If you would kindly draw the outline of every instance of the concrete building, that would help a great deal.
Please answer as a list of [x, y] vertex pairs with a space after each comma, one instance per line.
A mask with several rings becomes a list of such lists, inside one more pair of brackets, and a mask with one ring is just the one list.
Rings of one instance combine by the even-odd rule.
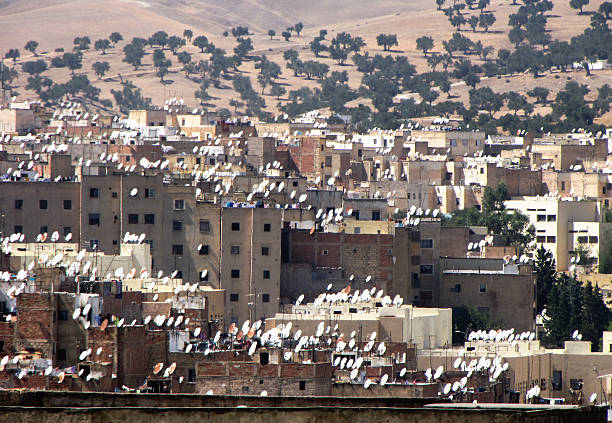
[[366, 302], [326, 304], [318, 305], [314, 303], [291, 306], [291, 313], [279, 313], [272, 318], [266, 319], [266, 330], [291, 321], [294, 332], [301, 328], [303, 334], [316, 334], [317, 326], [322, 322], [327, 326], [334, 327], [338, 325], [337, 333], [348, 334], [356, 330], [356, 340], [368, 341], [370, 336], [375, 331], [377, 341], [394, 342], [416, 344], [418, 349], [436, 348], [451, 345], [452, 329], [452, 310], [441, 308], [421, 308], [408, 305], [384, 307], [380, 303], [380, 299], [373, 299]]
[[[440, 265], [439, 306], [448, 308], [463, 306], [473, 307], [482, 312], [488, 313], [502, 327], [513, 327], [518, 331], [535, 330], [535, 296], [536, 292], [535, 281], [535, 276], [530, 265], [506, 265], [502, 259], [454, 258], [440, 258]], [[475, 330], [480, 328], [471, 328]]]
[[598, 259], [600, 244], [607, 242], [611, 234], [612, 224], [603, 220], [602, 213], [602, 206], [600, 202], [591, 200], [579, 201], [575, 198], [560, 198], [552, 196], [545, 197], [519, 197], [505, 202], [507, 210], [518, 210], [529, 217], [536, 230], [536, 244], [541, 244], [552, 253], [556, 261], [557, 269], [561, 271], [567, 270], [571, 264], [570, 259], [578, 249], [584, 249], [596, 264]]

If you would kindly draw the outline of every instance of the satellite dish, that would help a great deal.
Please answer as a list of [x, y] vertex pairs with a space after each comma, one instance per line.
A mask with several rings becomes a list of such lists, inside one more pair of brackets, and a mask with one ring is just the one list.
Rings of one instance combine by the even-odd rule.
[[380, 381], [380, 385], [383, 386], [387, 383], [388, 378], [388, 374], [384, 374], [381, 379]]

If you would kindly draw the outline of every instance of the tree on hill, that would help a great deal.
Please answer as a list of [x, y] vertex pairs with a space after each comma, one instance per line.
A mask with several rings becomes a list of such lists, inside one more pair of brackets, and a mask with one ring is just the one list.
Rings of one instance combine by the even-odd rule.
[[473, 32], [476, 32], [476, 29], [479, 23], [479, 17], [475, 15], [471, 15], [467, 20], [467, 24], [471, 27]]
[[125, 57], [124, 57], [123, 61], [133, 66], [134, 70], [138, 70], [138, 66], [142, 66], [142, 59], [145, 53], [143, 45], [136, 43], [131, 43], [124, 46], [124, 53]]
[[24, 49], [29, 51], [35, 55], [33, 56], [38, 56], [38, 54], [36, 52], [36, 50], [38, 46], [39, 45], [37, 41], [33, 40], [30, 40], [25, 44]]
[[456, 31], [461, 31], [461, 26], [467, 23], [467, 21], [465, 17], [461, 14], [455, 14], [450, 17], [449, 20], [452, 26], [456, 28], [458, 30]]
[[111, 46], [111, 42], [107, 39], [99, 39], [95, 41], [94, 46], [95, 50], [102, 52], [102, 56], [106, 54], [106, 50], [110, 48]]
[[436, 0], [436, 3], [438, 10], [442, 10], [442, 8], [445, 2], [445, 0]]
[[149, 45], [154, 46], [158, 46], [163, 50], [167, 44], [168, 40], [168, 34], [164, 31], [157, 31], [150, 37], [148, 41]]
[[118, 42], [123, 40], [123, 36], [118, 32], [114, 32], [110, 34], [109, 39], [112, 43], [115, 47]]
[[604, 15], [606, 20], [610, 20], [612, 13], [612, 2], [610, 2], [606, 1], [601, 4], [599, 8], [599, 12]]
[[91, 41], [89, 37], [88, 36], [85, 36], [81, 37], [75, 37], [73, 41], [74, 49], [77, 50], [88, 50], [90, 47]]
[[193, 35], [193, 31], [190, 29], [185, 29], [183, 32], [183, 37], [189, 41], [190, 42], [191, 42]]
[[74, 53], [66, 52], [63, 56], [63, 61], [64, 65], [70, 69], [72, 75], [74, 75], [74, 71], [82, 68], [82, 57], [83, 59], [82, 53]]
[[183, 52], [178, 53], [177, 58], [178, 62], [184, 65], [186, 65], [191, 62], [191, 55], [190, 53], [186, 51], [181, 51]]
[[291, 32], [289, 31], [283, 31], [281, 34], [281, 36], [286, 40], [284, 41], [289, 41], [291, 37]]
[[423, 36], [416, 39], [416, 48], [419, 50], [423, 51], [425, 57], [427, 57], [427, 52], [432, 49], [433, 49], [434, 45], [434, 41], [432, 37], [428, 36]]
[[281, 95], [282, 96], [286, 93], [286, 89], [282, 86], [278, 84], [273, 84], [270, 93], [271, 95], [277, 98], [277, 100], [280, 100]]
[[295, 31], [298, 36], [299, 37], [302, 30], [303, 30], [304, 26], [302, 22], [299, 22], [293, 26], [293, 30]]
[[480, 15], [479, 22], [479, 26], [483, 28], [485, 33], [489, 31], [487, 30], [494, 24], [496, 20], [495, 16], [491, 13], [483, 13]]
[[150, 98], [143, 97], [141, 89], [136, 87], [131, 81], [125, 81], [122, 85], [122, 91], [111, 90], [111, 93], [115, 99], [115, 101], [121, 112], [125, 114], [129, 112], [129, 110], [142, 109], [151, 109], [152, 106]]
[[37, 60], [35, 61], [29, 61], [22, 64], [22, 71], [31, 75], [39, 75], [43, 72], [47, 70], [47, 65], [45, 61], [43, 60]]
[[272, 29], [269, 29], [268, 31], [268, 35], [270, 38], [271, 41], [276, 34], [276, 31]]
[[478, 9], [480, 9], [481, 13], [481, 15], [485, 8], [487, 8], [490, 4], [490, 0], [479, 0], [478, 3]]
[[4, 57], [8, 59], [12, 59], [13, 63], [15, 63], [17, 58], [21, 57], [20, 56], [20, 53], [18, 49], [14, 48], [8, 50]]
[[398, 46], [397, 34], [380, 34], [376, 37], [377, 45], [378, 45], [383, 47], [384, 51], [386, 51], [390, 50], [390, 48], [394, 46]]
[[254, 49], [253, 45], [252, 40], [251, 38], [242, 38], [238, 40], [238, 45], [234, 48], [234, 52], [236, 56], [238, 56], [241, 60], [246, 58], [249, 53]]
[[232, 28], [231, 32], [233, 37], [234, 37], [238, 40], [242, 39], [244, 36], [249, 35], [249, 31], [248, 27], [244, 26], [239, 26]]
[[110, 69], [110, 66], [108, 62], [104, 61], [105, 62], [95, 62], [92, 64], [92, 68], [100, 80]]
[[309, 46], [315, 57], [320, 57], [321, 52], [325, 51], [327, 50], [327, 46], [322, 43], [324, 37], [319, 36], [312, 39], [314, 40], [310, 42]]
[[201, 35], [201, 36], [196, 37], [193, 41], [193, 45], [199, 48], [201, 53], [204, 53], [204, 49], [209, 45], [209, 42], [206, 36]]
[[570, 6], [575, 9], [579, 9], [579, 14], [583, 14], [583, 7], [589, 4], [589, 0], [570, 0]]
[[16, 69], [12, 68], [0, 63], [0, 88], [6, 90], [11, 90], [11, 84], [14, 79], [18, 77], [18, 73]]
[[186, 41], [182, 38], [177, 36], [170, 36], [167, 41], [168, 48], [169, 48], [172, 53], [176, 55], [178, 49], [186, 45]]
[[208, 81], [204, 80], [203, 80], [198, 90], [195, 91], [194, 96], [196, 98], [200, 100], [200, 105], [205, 105], [207, 101], [212, 98], [208, 92], [209, 85]]

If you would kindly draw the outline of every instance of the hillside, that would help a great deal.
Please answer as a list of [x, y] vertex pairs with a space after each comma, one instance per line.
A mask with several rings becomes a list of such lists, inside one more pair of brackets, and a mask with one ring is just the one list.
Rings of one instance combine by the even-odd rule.
[[[175, 58], [168, 50], [166, 54], [173, 62], [166, 84], [161, 84], [152, 65], [152, 50], [148, 48], [143, 67], [136, 71], [123, 61], [123, 46], [133, 37], [148, 37], [156, 31], [163, 30], [169, 34], [181, 36], [187, 27], [196, 35], [205, 35], [213, 43], [231, 54], [236, 42], [232, 36], [224, 37], [223, 32], [237, 25], [246, 25], [251, 30], [254, 49], [251, 55], [266, 54], [269, 59], [281, 65], [282, 74], [278, 81], [288, 91], [304, 86], [315, 87], [320, 85], [316, 81], [294, 76], [285, 66], [281, 53], [290, 48], [298, 50], [302, 60], [315, 59], [330, 66], [330, 70], [347, 70], [349, 77], [349, 85], [355, 89], [360, 85], [361, 75], [349, 59], [344, 67], [327, 57], [315, 58], [307, 45], [323, 28], [328, 30], [328, 40], [343, 31], [363, 38], [368, 45], [362, 50], [374, 54], [404, 55], [421, 71], [429, 70], [423, 54], [415, 49], [415, 39], [427, 34], [435, 40], [433, 51], [442, 52], [441, 42], [450, 38], [455, 30], [441, 11], [437, 10], [434, 0], [419, 0], [413, 1], [385, 0], [374, 3], [364, 0], [310, 1], [307, 8], [301, 1], [243, 0], [228, 2], [217, 0], [109, 0], [105, 1], [85, 0], [66, 1], [54, 0], [0, 0], [0, 25], [3, 29], [0, 45], [2, 55], [10, 48], [19, 48], [22, 56], [17, 62], [31, 60], [31, 54], [22, 48], [29, 39], [39, 41], [38, 51], [49, 64], [58, 46], [70, 51], [74, 37], [88, 35], [94, 41], [118, 30], [125, 39], [103, 56], [92, 48], [84, 52], [83, 68], [76, 73], [87, 73], [91, 81], [102, 90], [101, 98], [111, 98], [110, 89], [120, 89], [120, 78], [132, 80], [156, 105], [171, 97], [182, 97], [189, 104], [197, 105], [194, 93], [199, 84], [186, 78]], [[496, 91], [515, 91], [524, 93], [534, 86], [545, 86], [556, 92], [570, 78], [594, 87], [612, 82], [612, 71], [601, 71], [587, 79], [583, 72], [572, 72], [562, 76], [545, 73], [536, 79], [526, 73], [507, 78], [483, 79], [479, 86], [490, 86]], [[509, 0], [493, 0], [487, 10], [495, 15], [497, 21], [487, 33], [481, 30], [474, 32], [466, 25], [460, 33], [493, 48], [492, 57], [496, 57], [498, 49], [511, 47], [508, 37], [508, 15], [516, 10]], [[548, 13], [547, 28], [553, 39], [568, 40], [589, 25], [590, 16], [578, 14], [566, 1], [554, 3], [554, 9]], [[222, 80], [223, 89], [209, 88], [211, 107], [229, 107], [228, 102], [239, 97], [231, 88], [231, 80]], [[397, 34], [399, 45], [391, 52], [384, 52], [376, 43], [376, 36], [381, 33]], [[262, 90], [257, 84], [253, 61], [245, 61], [239, 67], [241, 75], [250, 76], [256, 92]], [[299, 21], [304, 22], [304, 30], [287, 41], [280, 37], [281, 31]], [[28, 76], [21, 72], [19, 78], [12, 83], [22, 98], [33, 98], [35, 94], [24, 89]], [[71, 77], [65, 68], [51, 68], [43, 74], [58, 82], [65, 82]], [[99, 81], [90, 67], [95, 61], [109, 61], [110, 71]], [[466, 101], [468, 88], [461, 82], [455, 82], [451, 93], [453, 99]], [[197, 48], [189, 44], [180, 50], [191, 52], [193, 62], [206, 58]], [[275, 111], [277, 99], [269, 95], [269, 87], [265, 92], [266, 110]], [[602, 1], [594, 1], [585, 7], [585, 11], [597, 10]], [[267, 35], [268, 29], [276, 30], [277, 35], [271, 40]], [[474, 63], [483, 63], [476, 57], [470, 57]], [[466, 16], [478, 12], [465, 10]]]

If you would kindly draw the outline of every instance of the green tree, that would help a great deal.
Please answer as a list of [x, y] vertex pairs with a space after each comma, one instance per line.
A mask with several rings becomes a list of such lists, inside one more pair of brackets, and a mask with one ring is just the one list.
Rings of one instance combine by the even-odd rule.
[[494, 92], [491, 88], [487, 87], [482, 87], [482, 88], [470, 90], [469, 95], [471, 108], [479, 109], [488, 111], [490, 117], [492, 117], [494, 113], [500, 110], [503, 103], [503, 96]]
[[204, 53], [204, 49], [209, 46], [209, 42], [206, 36], [201, 35], [201, 36], [196, 37], [193, 41], [193, 45], [199, 48], [201, 53]]
[[299, 22], [293, 26], [294, 31], [297, 33], [298, 37], [299, 37], [302, 30], [303, 30], [304, 26], [302, 22]]
[[35, 55], [33, 56], [38, 56], [38, 54], [36, 52], [36, 50], [38, 46], [39, 45], [37, 41], [33, 40], [29, 40], [25, 45], [24, 49], [29, 51]]
[[151, 109], [152, 106], [151, 99], [142, 96], [141, 89], [136, 87], [131, 81], [125, 81], [122, 85], [122, 91], [111, 90], [111, 93], [115, 99], [115, 101], [121, 112], [125, 114], [129, 112], [129, 110], [142, 109]]
[[579, 14], [583, 14], [583, 7], [589, 4], [589, 0], [570, 0], [570, 6], [575, 9], [579, 9]]
[[39, 75], [43, 72], [47, 70], [47, 65], [45, 61], [39, 59], [39, 60], [22, 63], [22, 71], [31, 75]]
[[442, 8], [445, 2], [445, 0], [436, 0], [436, 3], [438, 10], [442, 10]]
[[132, 42], [132, 43], [125, 45], [123, 50], [125, 56], [123, 61], [133, 66], [136, 71], [140, 65], [142, 67], [142, 59], [145, 53], [144, 48], [141, 44]]
[[109, 39], [112, 43], [115, 47], [118, 42], [123, 40], [123, 39], [122, 35], [118, 32], [114, 32], [110, 34]]
[[231, 32], [234, 37], [238, 40], [242, 39], [244, 36], [249, 35], [249, 31], [248, 27], [244, 26], [238, 26], [233, 28], [232, 28]]
[[539, 314], [546, 306], [548, 298], [553, 286], [556, 282], [556, 264], [552, 254], [550, 251], [545, 249], [542, 244], [536, 251], [534, 270], [536, 274], [536, 290], [537, 294], [536, 303], [536, 309]]
[[186, 41], [182, 38], [177, 36], [170, 36], [167, 41], [168, 48], [169, 48], [172, 53], [176, 55], [178, 49], [186, 45]]
[[277, 98], [277, 100], [280, 100], [280, 97], [286, 94], [286, 89], [282, 86], [278, 84], [273, 84], [270, 93], [271, 95]]
[[272, 29], [269, 29], [268, 31], [268, 35], [270, 38], [271, 41], [276, 34], [276, 31]]
[[543, 87], [534, 87], [533, 89], [527, 92], [527, 95], [536, 99], [536, 102], [540, 104], [546, 104], [547, 102], [547, 98], [550, 92], [547, 88]]
[[92, 64], [92, 68], [100, 80], [110, 69], [110, 66], [108, 62], [104, 61], [105, 62], [96, 62]]
[[491, 13], [482, 13], [479, 18], [479, 26], [483, 28], [484, 32], [488, 32], [488, 29], [494, 24], [496, 20], [495, 16]]
[[110, 48], [111, 46], [111, 42], [107, 39], [99, 39], [95, 41], [94, 46], [95, 50], [102, 52], [102, 56], [106, 54], [106, 50]]
[[200, 105], [205, 105], [206, 103], [211, 97], [208, 92], [209, 85], [207, 81], [203, 81], [200, 86], [198, 90], [195, 91], [194, 96], [200, 100]]
[[4, 57], [8, 59], [12, 59], [13, 63], [14, 65], [16, 61], [16, 59], [20, 57], [20, 53], [18, 49], [14, 48], [8, 50]]
[[599, 8], [599, 12], [604, 15], [606, 20], [609, 20], [612, 14], [612, 2], [610, 2], [606, 1], [601, 4]]
[[78, 37], [74, 38], [73, 42], [75, 51], [76, 50], [88, 50], [90, 47], [91, 41], [89, 37], [88, 36], [84, 36], [82, 37]]
[[10, 86], [13, 80], [18, 77], [18, 73], [15, 68], [11, 68], [1, 63], [0, 64], [0, 88], [6, 90], [10, 90], [11, 88]]
[[452, 308], [453, 336], [453, 344], [463, 344], [467, 339], [469, 332], [477, 330], [489, 330], [501, 327], [502, 326], [501, 322], [494, 321], [488, 312], [480, 311], [473, 307], [468, 305], [463, 305]]
[[74, 75], [74, 71], [82, 68], [82, 57], [83, 59], [82, 53], [78, 52], [79, 53], [73, 53], [67, 52], [63, 54], [63, 61], [64, 65], [70, 69], [72, 75]]
[[286, 40], [284, 41], [289, 41], [289, 40], [291, 37], [291, 32], [287, 31], [283, 31], [281, 34], [281, 36]]
[[183, 33], [183, 38], [184, 38], [190, 42], [191, 42], [193, 35], [193, 31], [190, 29], [185, 29]]
[[168, 34], [164, 31], [157, 31], [150, 37], [148, 41], [149, 45], [153, 46], [157, 45], [158, 46], [163, 50], [167, 44], [168, 40]]
[[476, 32], [476, 29], [479, 23], [479, 17], [475, 15], [471, 15], [467, 20], [467, 24], [471, 27], [473, 32]]
[[383, 47], [384, 51], [388, 51], [391, 47], [399, 45], [398, 44], [397, 35], [395, 34], [380, 34], [376, 37], [377, 45], [378, 45]]

